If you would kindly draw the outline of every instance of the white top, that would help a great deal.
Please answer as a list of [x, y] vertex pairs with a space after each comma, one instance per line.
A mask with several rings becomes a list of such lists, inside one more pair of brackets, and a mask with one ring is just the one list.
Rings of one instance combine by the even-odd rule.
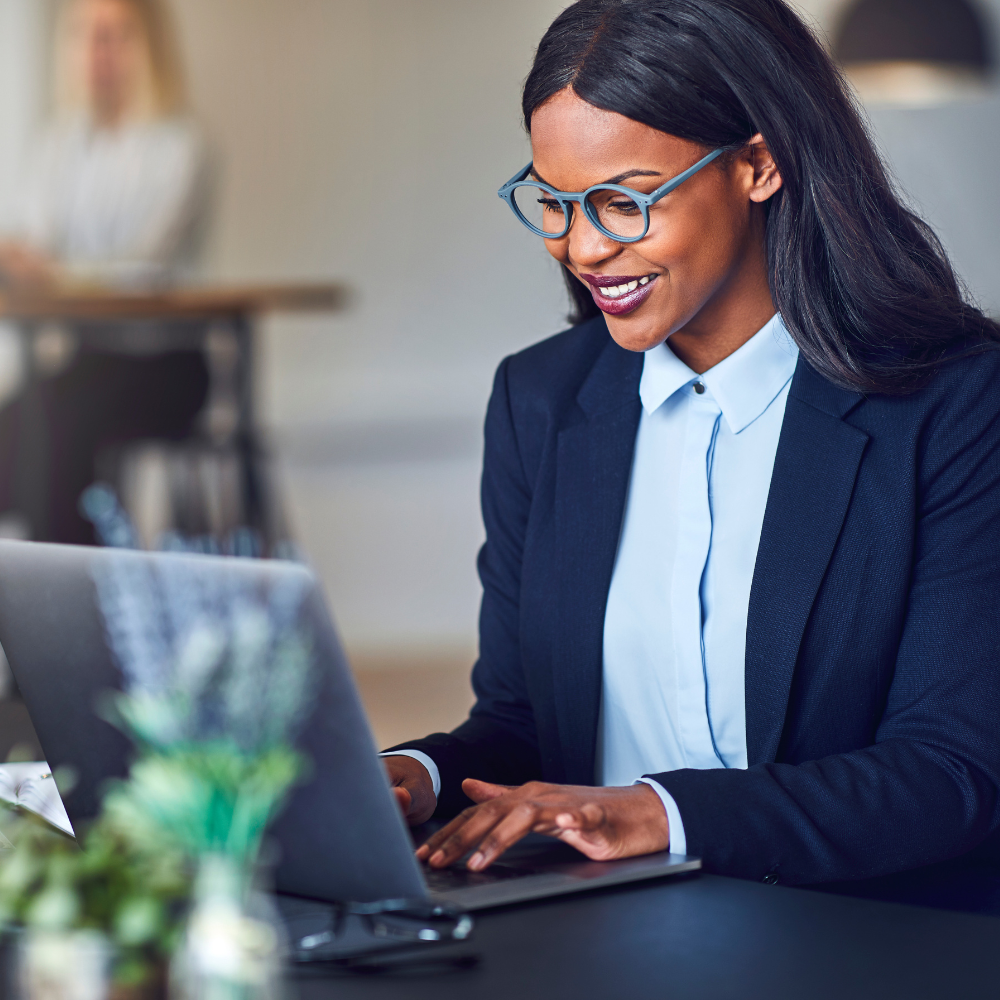
[[[788, 390], [799, 352], [777, 315], [741, 348], [699, 377], [664, 344], [646, 353], [639, 391], [642, 407], [623, 528], [606, 608], [597, 783], [625, 786], [643, 775], [685, 768], [747, 767], [744, 669], [747, 614], [756, 556]], [[679, 813], [666, 791], [652, 781], [671, 817], [671, 851], [686, 853]]]
[[206, 192], [205, 150], [196, 126], [184, 119], [133, 122], [114, 129], [96, 128], [83, 116], [53, 124], [39, 141], [30, 162], [21, 214], [21, 237], [81, 276], [128, 283], [148, 281], [176, 273], [191, 265], [197, 252]]

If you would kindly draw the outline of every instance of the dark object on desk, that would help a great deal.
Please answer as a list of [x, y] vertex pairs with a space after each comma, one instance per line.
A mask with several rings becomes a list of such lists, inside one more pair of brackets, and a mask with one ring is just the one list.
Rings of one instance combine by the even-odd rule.
[[186, 559], [189, 571], [207, 593], [228, 593], [237, 581], [252, 590], [264, 590], [281, 583], [305, 592], [299, 625], [311, 636], [321, 679], [298, 747], [314, 765], [311, 779], [295, 789], [273, 832], [282, 850], [274, 881], [279, 891], [318, 899], [369, 901], [430, 896], [473, 909], [690, 871], [700, 868], [699, 859], [660, 854], [608, 862], [591, 862], [565, 846], [545, 841], [546, 851], [556, 851], [555, 863], [527, 843], [504, 858], [511, 877], [469, 872], [465, 882], [436, 895], [429, 892], [372, 740], [346, 661], [316, 581], [305, 567], [292, 563], [0, 541], [0, 638], [52, 768], [73, 766], [79, 780], [64, 801], [72, 822], [97, 814], [102, 783], [125, 772], [129, 747], [122, 734], [88, 710], [104, 690], [120, 687], [121, 679], [111, 657], [94, 590], [93, 573], [113, 566], [144, 567], [153, 580]]
[[456, 907], [424, 900], [388, 900], [372, 903], [319, 904], [291, 897], [278, 897], [278, 906], [291, 942], [291, 961], [298, 966], [333, 963], [350, 971], [381, 971], [391, 967], [395, 969], [449, 965], [467, 966], [476, 962], [477, 956], [466, 947], [472, 936], [474, 924], [471, 916]]

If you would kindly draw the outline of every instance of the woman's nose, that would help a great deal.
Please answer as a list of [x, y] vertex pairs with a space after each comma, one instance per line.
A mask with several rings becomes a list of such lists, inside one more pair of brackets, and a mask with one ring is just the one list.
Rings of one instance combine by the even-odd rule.
[[623, 245], [600, 232], [587, 217], [578, 204], [574, 204], [572, 222], [568, 233], [565, 238], [568, 242], [567, 250], [570, 260], [578, 266], [587, 267], [593, 266], [607, 260], [620, 252]]

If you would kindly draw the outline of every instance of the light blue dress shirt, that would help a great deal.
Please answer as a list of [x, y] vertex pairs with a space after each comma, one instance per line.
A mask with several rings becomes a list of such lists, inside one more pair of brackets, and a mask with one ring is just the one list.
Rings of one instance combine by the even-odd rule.
[[623, 527], [606, 609], [602, 695], [596, 781], [603, 785], [624, 785], [644, 779], [660, 794], [670, 822], [671, 852], [687, 853], [683, 823], [674, 799], [656, 782], [638, 776], [684, 768], [747, 767], [744, 673], [746, 623], [752, 578], [786, 399], [798, 352], [777, 314], [741, 348], [699, 377], [664, 344], [646, 353], [639, 391], [642, 406]]
[[[643, 779], [657, 791], [668, 814], [671, 852], [687, 853], [683, 821], [673, 797], [658, 783], [638, 776], [681, 768], [746, 767], [744, 668], [746, 623], [752, 578], [786, 399], [798, 351], [777, 314], [741, 348], [699, 377], [664, 344], [645, 353], [639, 392], [642, 406], [625, 515], [605, 616], [603, 680], [596, 781], [602, 785], [627, 785]], [[396, 751], [418, 760], [428, 769], [437, 795], [441, 782], [435, 762], [421, 751]]]

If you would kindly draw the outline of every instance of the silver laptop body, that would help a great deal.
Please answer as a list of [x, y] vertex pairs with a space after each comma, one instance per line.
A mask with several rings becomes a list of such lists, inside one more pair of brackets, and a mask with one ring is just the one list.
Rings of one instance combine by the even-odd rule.
[[699, 859], [662, 853], [612, 862], [590, 862], [573, 849], [540, 837], [513, 850], [483, 874], [455, 868], [442, 873], [423, 870], [414, 858], [412, 840], [393, 798], [342, 649], [317, 582], [306, 567], [289, 562], [144, 552], [0, 540], [0, 638], [50, 767], [71, 766], [78, 780], [64, 802], [73, 823], [96, 816], [103, 782], [127, 774], [130, 747], [124, 736], [96, 714], [93, 707], [103, 692], [121, 687], [122, 679], [109, 647], [93, 581], [101, 560], [146, 560], [156, 570], [169, 560], [191, 560], [203, 580], [218, 580], [220, 592], [235, 575], [248, 585], [267, 589], [291, 573], [299, 578], [307, 594], [300, 611], [300, 625], [312, 635], [319, 677], [316, 693], [297, 745], [313, 762], [311, 778], [296, 788], [272, 832], [281, 853], [274, 879], [279, 892], [326, 901], [430, 897], [477, 909], [697, 870]]

